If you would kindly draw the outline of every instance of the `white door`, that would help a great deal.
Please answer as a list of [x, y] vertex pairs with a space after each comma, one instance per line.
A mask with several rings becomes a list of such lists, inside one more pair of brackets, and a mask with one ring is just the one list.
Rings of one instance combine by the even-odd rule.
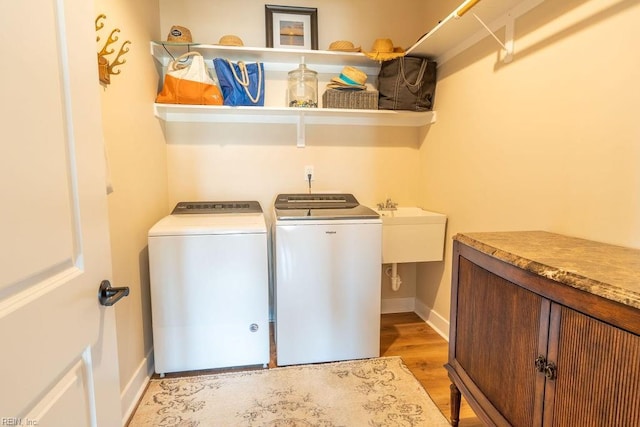
[[113, 307], [100, 306], [97, 296], [100, 282], [110, 276], [110, 257], [104, 171], [104, 151], [101, 131], [98, 76], [97, 75], [93, 2], [85, 0], [3, 0], [0, 4], [0, 25], [2, 29], [0, 81], [0, 251], [0, 425], [77, 426], [97, 425], [110, 427], [122, 425]]

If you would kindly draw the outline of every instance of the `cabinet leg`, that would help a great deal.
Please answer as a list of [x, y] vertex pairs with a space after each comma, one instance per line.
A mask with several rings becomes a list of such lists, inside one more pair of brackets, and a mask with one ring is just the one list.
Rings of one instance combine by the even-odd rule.
[[450, 386], [450, 394], [451, 416], [451, 424], [453, 427], [457, 427], [459, 423], [460, 410], [461, 400], [461, 393], [453, 382]]

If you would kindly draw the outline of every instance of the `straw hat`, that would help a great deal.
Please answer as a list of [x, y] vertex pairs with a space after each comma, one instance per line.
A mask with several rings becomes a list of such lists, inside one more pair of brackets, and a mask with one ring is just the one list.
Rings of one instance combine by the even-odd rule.
[[360, 47], [355, 47], [353, 43], [349, 41], [341, 40], [337, 40], [339, 41], [335, 41], [330, 44], [328, 50], [331, 51], [357, 52], [358, 52], [362, 51]]
[[405, 54], [404, 50], [399, 47], [394, 47], [393, 43], [391, 39], [376, 39], [370, 52], [364, 52], [366, 56], [372, 59], [379, 61], [385, 61], [393, 59], [404, 56]]
[[171, 27], [171, 28], [167, 38], [167, 42], [182, 43], [192, 43], [193, 41], [191, 33], [189, 29], [182, 26], [175, 25]]
[[243, 42], [240, 37], [239, 37], [235, 35], [223, 35], [219, 40], [218, 45], [227, 46], [244, 46]]
[[335, 89], [360, 90], [366, 89], [367, 74], [363, 72], [355, 67], [349, 66], [345, 66], [339, 76], [332, 78], [331, 82], [326, 86]]

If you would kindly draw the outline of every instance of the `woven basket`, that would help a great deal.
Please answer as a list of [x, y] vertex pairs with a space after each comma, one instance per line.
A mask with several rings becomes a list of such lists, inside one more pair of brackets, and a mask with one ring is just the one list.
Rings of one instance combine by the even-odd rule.
[[361, 109], [378, 110], [378, 91], [373, 90], [359, 91], [346, 91], [334, 89], [327, 89], [324, 93], [322, 98], [323, 104], [323, 108]]

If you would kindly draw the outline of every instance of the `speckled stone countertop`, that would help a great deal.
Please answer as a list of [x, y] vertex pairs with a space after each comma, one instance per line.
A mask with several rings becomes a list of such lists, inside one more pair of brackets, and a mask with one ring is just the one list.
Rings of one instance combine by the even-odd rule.
[[515, 231], [513, 232], [490, 232], [458, 233], [453, 239], [484, 253], [530, 272], [611, 300], [640, 309], [640, 250], [617, 246], [541, 231]]

